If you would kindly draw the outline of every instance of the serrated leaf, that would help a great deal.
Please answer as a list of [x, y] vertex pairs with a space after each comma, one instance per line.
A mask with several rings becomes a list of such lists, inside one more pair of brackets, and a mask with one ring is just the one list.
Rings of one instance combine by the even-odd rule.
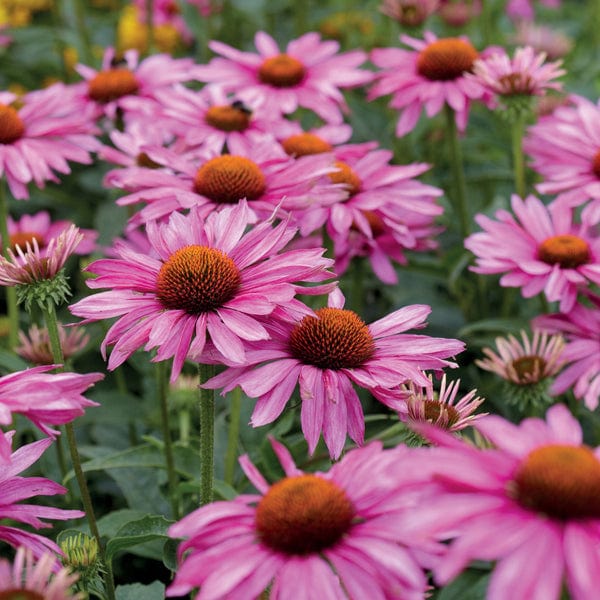
[[129, 522], [122, 526], [117, 532], [116, 536], [109, 540], [106, 546], [106, 554], [107, 560], [111, 560], [117, 552], [124, 550], [133, 546], [158, 539], [162, 539], [166, 540], [170, 539], [167, 534], [168, 527], [174, 522], [166, 519], [161, 515], [149, 515], [144, 518]]

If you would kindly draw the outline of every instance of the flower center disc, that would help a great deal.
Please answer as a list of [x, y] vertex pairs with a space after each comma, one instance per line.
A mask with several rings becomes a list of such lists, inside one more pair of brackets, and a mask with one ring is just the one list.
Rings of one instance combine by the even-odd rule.
[[328, 152], [332, 150], [332, 146], [327, 142], [315, 134], [308, 132], [304, 132], [299, 134], [293, 135], [282, 141], [282, 145], [285, 151], [288, 155], [297, 157], [302, 156], [318, 154]]
[[336, 544], [350, 528], [354, 515], [353, 507], [345, 492], [334, 483], [312, 474], [306, 474], [283, 479], [272, 486], [258, 504], [256, 511], [256, 529], [262, 542], [274, 550], [293, 555], [303, 555], [317, 553]]
[[287, 54], [279, 54], [265, 59], [259, 68], [258, 73], [258, 79], [262, 82], [279, 88], [292, 87], [302, 82], [305, 75], [305, 69], [303, 64], [297, 59]]
[[341, 183], [347, 185], [346, 186], [351, 197], [360, 191], [362, 183], [361, 180], [352, 168], [344, 162], [340, 161], [336, 161], [334, 164], [338, 170], [328, 174], [331, 181], [336, 184]]
[[502, 95], [530, 95], [534, 89], [534, 85], [532, 79], [528, 74], [524, 73], [515, 72], [500, 77], [498, 81], [502, 88]]
[[423, 403], [425, 420], [435, 424], [440, 417], [445, 411], [448, 420], [447, 425], [448, 428], [453, 426], [458, 421], [460, 416], [457, 410], [452, 406], [440, 402], [436, 400], [425, 400]]
[[35, 591], [24, 589], [10, 589], [0, 591], [0, 600], [44, 600], [44, 596], [39, 593]]
[[136, 162], [137, 166], [146, 168], [155, 169], [161, 168], [161, 165], [150, 158], [146, 152], [142, 152], [137, 155]]
[[558, 264], [563, 268], [575, 268], [588, 262], [590, 258], [590, 251], [589, 246], [586, 241], [579, 237], [567, 234], [547, 238], [540, 245], [538, 249], [538, 259], [549, 264]]
[[13, 107], [0, 104], [0, 144], [9, 144], [21, 138], [25, 131], [25, 127], [17, 111]]
[[459, 38], [445, 38], [433, 42], [421, 51], [417, 59], [417, 73], [430, 80], [437, 81], [448, 81], [456, 79], [466, 72], [470, 71], [474, 62], [478, 57], [478, 53], [470, 43]]
[[197, 245], [190, 245], [177, 250], [162, 266], [158, 274], [156, 295], [166, 309], [183, 310], [190, 314], [198, 314], [215, 310], [234, 297], [241, 283], [240, 273], [233, 260], [220, 250]]
[[559, 519], [600, 518], [600, 462], [589, 447], [582, 446], [578, 447], [556, 444], [533, 449], [518, 468], [515, 478], [517, 499], [525, 507]]
[[[363, 215], [366, 219], [369, 224], [373, 238], [375, 238], [381, 235], [385, 232], [386, 228], [385, 224], [383, 220], [376, 212], [368, 210], [362, 211]], [[353, 222], [350, 228], [355, 231], [360, 231], [359, 227]]]
[[523, 356], [513, 360], [511, 364], [512, 367], [520, 384], [529, 384], [539, 382], [546, 370], [547, 364], [544, 358], [536, 355], [532, 355], [528, 356]]
[[10, 235], [10, 246], [14, 251], [17, 245], [19, 245], [21, 249], [25, 251], [28, 242], [32, 248], [33, 246], [33, 241], [36, 240], [39, 248], [45, 247], [44, 240], [43, 236], [38, 233], [32, 232], [18, 232]]
[[209, 125], [217, 129], [228, 132], [235, 131], [239, 132], [244, 131], [248, 128], [250, 121], [250, 113], [231, 105], [221, 105], [219, 106], [213, 106], [208, 109], [205, 115], [205, 122]]
[[197, 171], [194, 182], [194, 187], [196, 192], [207, 197], [215, 202], [231, 204], [236, 203], [241, 199], [254, 200], [261, 196], [266, 189], [266, 179], [260, 168], [252, 161], [244, 157], [231, 155], [222, 155], [209, 160]]
[[592, 171], [595, 176], [599, 179], [600, 179], [600, 150], [598, 150], [594, 156], [592, 162]]
[[290, 337], [290, 347], [292, 355], [305, 364], [310, 364], [322, 369], [330, 369], [357, 368], [361, 366], [372, 357], [375, 351], [375, 344], [367, 326], [357, 314], [352, 311], [338, 308], [323, 308], [316, 311], [316, 316], [306, 316], [292, 331]]
[[103, 103], [107, 103], [127, 95], [135, 94], [139, 88], [139, 84], [133, 73], [129, 69], [118, 68], [98, 72], [96, 76], [89, 81], [88, 94], [93, 100]]

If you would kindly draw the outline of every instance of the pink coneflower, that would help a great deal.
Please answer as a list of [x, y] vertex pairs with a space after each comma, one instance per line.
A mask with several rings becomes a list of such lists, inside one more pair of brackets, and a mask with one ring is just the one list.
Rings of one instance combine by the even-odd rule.
[[479, 55], [477, 51], [466, 37], [438, 39], [432, 32], [425, 32], [423, 41], [404, 35], [400, 36], [400, 41], [414, 49], [384, 48], [374, 49], [371, 53], [371, 61], [383, 70], [377, 74], [376, 82], [370, 90], [368, 97], [372, 99], [391, 94], [390, 106], [402, 111], [396, 127], [396, 136], [401, 137], [412, 130], [415, 126], [423, 109], [430, 118], [441, 111], [446, 104], [455, 111], [457, 127], [463, 131], [466, 126], [470, 101], [483, 98], [485, 91], [483, 87], [471, 79], [466, 78], [465, 74], [471, 71]]
[[415, 27], [420, 25], [426, 21], [436, 10], [439, 4], [439, 0], [384, 0], [378, 9], [383, 13], [399, 23], [411, 27]]
[[[183, 16], [181, 14], [180, 8], [175, 0], [151, 0], [152, 12], [151, 19], [154, 27], [167, 25], [173, 27], [181, 36], [186, 43], [191, 43], [193, 40], [193, 35]], [[148, 24], [147, 8], [148, 4], [147, 0], [133, 0], [132, 5], [137, 9], [139, 24]]]
[[560, 194], [554, 202], [574, 206], [579, 206], [589, 201], [600, 209], [600, 102], [595, 104], [583, 97], [571, 95], [569, 98], [574, 105], [556, 108], [552, 114], [540, 119], [538, 123], [530, 127], [524, 140], [524, 151], [532, 158], [531, 167], [543, 176], [544, 181], [535, 187], [541, 194]]
[[254, 212], [262, 218], [268, 218], [277, 206], [283, 212], [336, 201], [344, 194], [344, 190], [328, 181], [323, 181], [321, 176], [335, 170], [331, 155], [306, 156], [296, 159], [289, 157], [274, 140], [264, 140], [254, 143], [242, 137], [231, 137], [228, 142], [229, 154], [222, 155], [208, 152], [203, 159], [178, 155], [174, 152], [154, 150], [151, 158], [162, 166], [172, 169], [172, 174], [159, 169], [110, 171], [105, 180], [106, 184], [134, 191], [116, 201], [120, 206], [145, 202], [149, 205], [140, 210], [128, 223], [131, 228], [151, 220], [162, 219], [177, 210], [199, 207], [207, 213], [217, 208], [236, 203], [245, 198]]
[[84, 600], [84, 593], [74, 593], [71, 588], [78, 578], [78, 574], [74, 574], [67, 568], [63, 568], [55, 572], [56, 558], [53, 554], [45, 553], [36, 561], [30, 549], [22, 546], [17, 549], [12, 565], [8, 559], [0, 559], [0, 597], [8, 599], [55, 600]]
[[372, 72], [357, 68], [369, 58], [361, 49], [339, 54], [339, 43], [331, 40], [323, 41], [318, 33], [310, 32], [288, 43], [285, 52], [281, 52], [275, 40], [264, 31], [256, 33], [254, 40], [258, 53], [241, 52], [219, 41], [211, 41], [208, 46], [221, 57], [213, 58], [209, 64], [196, 67], [193, 72], [198, 80], [221, 86], [227, 92], [235, 92], [243, 102], [247, 94], [254, 98], [257, 94], [263, 99], [265, 109], [274, 113], [289, 114], [301, 107], [312, 110], [326, 122], [341, 123], [343, 119], [342, 111], [348, 112], [348, 108], [340, 89], [364, 85], [372, 80]]
[[497, 352], [487, 347], [482, 350], [486, 358], [475, 360], [475, 364], [483, 369], [494, 373], [503, 379], [515, 384], [527, 386], [555, 376], [564, 364], [563, 353], [565, 342], [561, 335], [554, 335], [535, 329], [531, 340], [525, 331], [521, 329], [521, 342], [512, 334], [505, 338], [499, 337], [495, 340]]
[[118, 109], [122, 110], [126, 120], [133, 115], [152, 116], [158, 110], [155, 95], [161, 89], [169, 88], [174, 84], [191, 80], [194, 63], [191, 58], [183, 58], [175, 59], [165, 54], [156, 54], [140, 60], [138, 50], [129, 50], [124, 53], [122, 62], [116, 59], [114, 49], [109, 47], [105, 50], [100, 71], [82, 64], [76, 65], [76, 69], [86, 82], [74, 85], [88, 104], [95, 107], [97, 116], [104, 115], [111, 119], [115, 118]]
[[560, 59], [570, 52], [573, 46], [573, 40], [562, 32], [549, 27], [532, 22], [522, 21], [516, 26], [516, 32], [513, 39], [515, 44], [523, 46], [532, 46], [536, 52], [544, 52], [550, 60]]
[[430, 307], [423, 305], [406, 306], [369, 325], [353, 311], [344, 308], [344, 296], [338, 290], [330, 294], [328, 306], [295, 321], [284, 322], [269, 329], [272, 339], [261, 343], [247, 353], [247, 362], [258, 367], [230, 368], [212, 379], [204, 386], [211, 388], [224, 387], [224, 392], [239, 385], [249, 397], [259, 397], [250, 422], [255, 427], [271, 423], [280, 416], [298, 384], [302, 401], [301, 422], [310, 453], [314, 452], [321, 433], [333, 459], [339, 458], [347, 436], [360, 445], [364, 440], [364, 419], [361, 404], [354, 385], [370, 390], [378, 388], [393, 388], [412, 380], [419, 385], [427, 385], [428, 381], [420, 369], [441, 369], [455, 364], [444, 360], [460, 352], [465, 348], [461, 341], [403, 333], [410, 329], [424, 327]]
[[26, 241], [24, 250], [18, 244], [14, 250], [9, 247], [7, 251], [9, 258], [0, 257], [0, 285], [13, 286], [32, 284], [40, 281], [53, 279], [63, 268], [68, 258], [72, 255], [84, 236], [75, 225], [71, 225], [56, 237], [51, 239], [43, 250], [40, 247], [37, 238], [33, 237], [31, 243]]
[[272, 446], [287, 476], [270, 486], [246, 455], [240, 459], [243, 470], [260, 493], [244, 495], [230, 501], [216, 502], [195, 511], [169, 528], [169, 536], [185, 538], [178, 549], [182, 560], [174, 581], [167, 590], [167, 596], [184, 596], [199, 586], [202, 591], [193, 598], [258, 598], [266, 589], [272, 600], [288, 598], [403, 598], [416, 600], [424, 598], [427, 582], [420, 563], [424, 554], [437, 551], [431, 544], [416, 546], [395, 524], [411, 502], [401, 499], [400, 492], [407, 481], [418, 477], [410, 466], [409, 449], [383, 450], [380, 443], [353, 450], [327, 472], [307, 473], [299, 470], [285, 447], [271, 439]]
[[323, 248], [280, 252], [296, 233], [285, 221], [273, 228], [271, 221], [265, 221], [244, 233], [253, 218], [245, 201], [210, 214], [205, 221], [195, 209], [187, 217], [175, 212], [166, 224], [150, 223], [147, 228], [148, 238], [158, 255], [158, 259], [120, 247], [120, 259], [100, 259], [87, 268], [99, 277], [87, 281], [89, 287], [113, 289], [83, 299], [71, 306], [71, 312], [89, 322], [112, 317], [121, 317], [109, 330], [102, 344], [103, 353], [108, 345], [114, 345], [108, 364], [110, 370], [123, 363], [137, 348], [158, 349], [154, 361], [173, 359], [171, 379], [176, 379], [189, 352], [200, 355], [208, 336], [226, 360], [240, 365], [246, 360], [244, 348], [248, 341], [265, 340], [269, 335], [260, 320], [278, 307], [283, 308], [294, 302], [295, 293], [322, 293], [332, 286], [301, 287], [297, 283], [322, 281], [333, 276], [326, 270], [333, 261], [322, 257]]
[[405, 386], [406, 402], [406, 408], [399, 411], [401, 418], [408, 424], [428, 422], [437, 427], [453, 432], [459, 431], [471, 425], [487, 413], [473, 414], [485, 400], [476, 395], [476, 390], [472, 390], [456, 400], [457, 395], [460, 388], [460, 379], [447, 383], [446, 374], [443, 374], [438, 393], [434, 393], [433, 382], [430, 376], [430, 385], [423, 387], [417, 386], [412, 382]]
[[[52, 526], [43, 519], [55, 519], [64, 520], [82, 518], [86, 514], [78, 510], [67, 510], [35, 504], [20, 504], [20, 501], [40, 495], [49, 496], [66, 493], [66, 488], [50, 480], [39, 477], [25, 477], [18, 475], [33, 464], [52, 443], [52, 439], [47, 438], [22, 446], [10, 455], [8, 462], [0, 463], [0, 518], [18, 522], [37, 529]], [[36, 557], [40, 557], [50, 551], [56, 555], [62, 554], [59, 547], [49, 538], [12, 525], [1, 524], [0, 529], [0, 539], [15, 547], [23, 546], [30, 549]], [[14, 432], [0, 434], [3, 439], [0, 445], [9, 447]]]
[[414, 452], [413, 460], [425, 469], [430, 469], [439, 489], [412, 510], [403, 525], [416, 537], [436, 535], [446, 540], [452, 538], [448, 551], [433, 570], [438, 584], [445, 585], [473, 560], [496, 561], [486, 594], [488, 599], [541, 600], [559, 600], [563, 584], [573, 600], [589, 600], [597, 595], [597, 582], [594, 576], [600, 568], [600, 503], [600, 450], [583, 445], [581, 427], [563, 404], [557, 404], [547, 411], [546, 420], [531, 418], [515, 425], [498, 416], [488, 416], [478, 421], [476, 427], [495, 447], [479, 449], [431, 426], [422, 432], [442, 447]]
[[562, 360], [568, 364], [555, 380], [551, 388], [552, 392], [558, 394], [571, 390], [577, 398], [583, 399], [587, 408], [594, 410], [598, 407], [600, 396], [600, 298], [596, 297], [595, 306], [589, 307], [578, 304], [567, 314], [556, 314], [537, 317], [534, 321], [536, 327], [552, 332], [560, 333], [566, 337], [566, 345], [561, 355]]
[[[509, 0], [506, 9], [507, 15], [512, 19], [518, 21], [522, 20], [529, 21], [533, 21], [535, 16], [533, 4], [531, 0]], [[560, 0], [540, 0], [540, 3], [545, 6], [551, 8], [558, 8], [560, 5]]]
[[437, 11], [443, 22], [453, 27], [463, 27], [469, 23], [472, 19], [478, 16], [481, 12], [481, 0], [440, 0], [440, 5]]
[[[49, 365], [54, 363], [54, 359], [51, 347], [50, 337], [46, 328], [40, 328], [35, 324], [31, 326], [26, 334], [22, 331], [17, 332], [19, 335], [20, 345], [14, 349], [17, 354], [32, 363], [38, 365]], [[67, 360], [85, 347], [89, 341], [90, 337], [85, 332], [84, 328], [71, 327], [67, 330], [63, 326], [59, 324], [58, 329], [59, 339], [64, 359]]]
[[552, 80], [565, 74], [564, 70], [560, 69], [561, 61], [550, 63], [545, 63], [546, 53], [536, 53], [531, 46], [517, 48], [512, 58], [502, 48], [494, 49], [485, 59], [478, 59], [474, 62], [471, 76], [496, 95], [503, 99], [508, 99], [515, 96], [537, 96], [544, 95], [548, 89], [561, 90], [563, 84]]
[[[9, 374], [0, 378], [0, 425], [10, 425], [14, 414], [22, 414], [47, 435], [56, 436], [59, 432], [50, 428], [50, 426], [65, 424], [84, 414], [86, 408], [98, 404], [82, 396], [84, 392], [104, 377], [101, 373], [78, 374], [74, 373], [50, 373], [57, 365], [44, 365]], [[3, 436], [0, 436], [0, 459], [7, 460], [11, 450]]]
[[465, 241], [465, 247], [474, 253], [477, 259], [476, 266], [471, 268], [475, 272], [485, 274], [502, 274], [500, 285], [506, 287], [520, 287], [522, 295], [527, 298], [534, 296], [543, 291], [550, 302], [559, 301], [561, 312], [567, 312], [572, 309], [576, 302], [578, 290], [593, 283], [600, 284], [600, 237], [587, 225], [574, 223], [571, 211], [567, 208], [557, 206], [552, 212], [537, 198], [531, 195], [524, 200], [513, 194], [511, 201], [514, 216], [506, 210], [496, 211], [497, 222], [480, 213], [474, 218], [484, 231], [471, 234]]
[[[0, 92], [0, 176], [4, 177], [14, 198], [26, 200], [29, 196], [27, 185], [32, 182], [39, 188], [43, 188], [47, 181], [59, 182], [56, 173], [67, 174], [71, 172], [68, 160], [89, 165], [92, 161], [89, 153], [97, 148], [98, 142], [93, 135], [95, 131], [92, 116], [61, 83], [29, 93], [21, 97], [9, 92]], [[18, 98], [18, 104], [13, 104]]]
[[[39, 248], [42, 253], [46, 250], [52, 239], [56, 238], [73, 224], [69, 221], [65, 220], [52, 221], [50, 215], [47, 211], [40, 211], [32, 215], [23, 215], [17, 220], [8, 217], [8, 231], [10, 238], [8, 246], [16, 252], [16, 245], [20, 246], [22, 250], [26, 249], [28, 243], [32, 246], [34, 238], [37, 242]], [[74, 254], [84, 255], [92, 253], [96, 248], [97, 230], [79, 228], [79, 232], [83, 236], [80, 242], [73, 250]]]

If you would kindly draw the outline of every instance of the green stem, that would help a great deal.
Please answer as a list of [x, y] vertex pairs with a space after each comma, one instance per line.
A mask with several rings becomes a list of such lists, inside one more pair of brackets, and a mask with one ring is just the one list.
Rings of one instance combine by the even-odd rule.
[[523, 199], [526, 193], [525, 170], [525, 164], [522, 144], [525, 126], [524, 115], [519, 115], [513, 123], [511, 128], [513, 167], [516, 193]]
[[[200, 447], [201, 469], [200, 502], [202, 506], [210, 503], [213, 499], [214, 457], [214, 424], [215, 412], [214, 391], [199, 387], [200, 417]], [[214, 365], [209, 365], [199, 364], [200, 385], [208, 380], [214, 373]]]
[[465, 238], [470, 234], [470, 218], [466, 198], [466, 183], [464, 171], [462, 152], [455, 117], [455, 112], [447, 103], [445, 105], [446, 124], [449, 142], [449, 155], [454, 187], [453, 198], [453, 208], [459, 220], [459, 228], [461, 236]]
[[[91, 534], [97, 540], [101, 559], [105, 566], [107, 563], [89, 491], [83, 470], [72, 422], [65, 425], [71, 460], [80, 491], [83, 504]], [[64, 364], [64, 357], [59, 337], [56, 310], [53, 301], [49, 299], [44, 310], [44, 315], [54, 362], [58, 364]], [[112, 572], [108, 570], [105, 583], [109, 600], [115, 600], [114, 582], [112, 578]]]
[[147, 53], [150, 55], [155, 52], [154, 22], [154, 0], [145, 0], [146, 16], [147, 40]]
[[158, 361], [156, 365], [157, 393], [159, 398], [163, 436], [165, 461], [168, 479], [169, 496], [174, 517], [177, 521], [180, 518], [178, 500], [177, 502], [177, 489], [178, 479], [175, 467], [170, 427], [168, 400], [167, 398], [168, 392], [166, 365], [166, 361]]
[[[13, 287], [5, 287], [6, 293], [6, 297], [8, 324], [9, 329], [8, 334], [8, 344], [10, 349], [14, 348], [17, 344], [18, 340], [19, 324], [19, 311], [17, 303], [16, 289]], [[2, 180], [0, 183], [0, 221], [1, 251], [3, 256], [8, 257], [7, 251], [10, 246], [10, 236], [8, 230], [8, 216], [9, 216], [7, 195], [5, 188], [5, 184]]]
[[238, 386], [231, 391], [230, 396], [230, 407], [229, 420], [228, 441], [224, 469], [224, 481], [232, 486], [234, 481], [235, 468], [238, 457], [238, 446], [240, 427], [241, 410], [242, 402], [241, 388]]
[[93, 62], [92, 44], [88, 28], [87, 27], [85, 19], [86, 15], [86, 8], [82, 0], [75, 0], [75, 21], [82, 51], [82, 61], [89, 65]]

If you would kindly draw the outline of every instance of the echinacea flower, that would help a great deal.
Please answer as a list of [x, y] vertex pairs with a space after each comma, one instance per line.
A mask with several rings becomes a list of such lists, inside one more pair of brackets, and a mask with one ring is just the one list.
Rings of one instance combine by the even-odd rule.
[[354, 311], [344, 308], [344, 297], [338, 289], [329, 295], [329, 305], [297, 320], [269, 327], [271, 337], [247, 353], [247, 362], [255, 367], [229, 368], [202, 385], [208, 388], [224, 387], [224, 392], [239, 385], [249, 397], [259, 397], [250, 420], [254, 427], [271, 423], [280, 416], [298, 384], [302, 401], [301, 414], [302, 431], [308, 443], [309, 452], [313, 454], [322, 432], [331, 456], [335, 459], [341, 455], [347, 435], [359, 445], [363, 442], [365, 425], [362, 407], [354, 385], [370, 390], [378, 388], [393, 388], [412, 380], [419, 385], [428, 385], [428, 380], [420, 369], [441, 369], [455, 364], [444, 360], [464, 350], [464, 344], [458, 340], [403, 333], [410, 329], [423, 327], [431, 308], [425, 305], [413, 305], [402, 308], [368, 325]]
[[[18, 331], [19, 335], [20, 345], [14, 349], [17, 354], [27, 360], [37, 365], [49, 365], [54, 363], [54, 358], [52, 352], [50, 339], [47, 328], [40, 328], [35, 324], [31, 326], [26, 334], [22, 331]], [[83, 328], [71, 327], [67, 329], [59, 324], [58, 329], [59, 340], [64, 359], [67, 360], [86, 346], [90, 338]]]
[[529, 418], [516, 425], [498, 416], [487, 416], [477, 421], [476, 429], [493, 444], [492, 448], [480, 449], [432, 426], [424, 426], [421, 432], [440, 447], [414, 451], [413, 460], [430, 471], [437, 488], [427, 499], [411, 510], [410, 519], [404, 519], [404, 525], [415, 538], [436, 536], [450, 541], [448, 551], [434, 568], [435, 581], [444, 586], [470, 564], [472, 560], [495, 561], [486, 595], [489, 600], [557, 600], [562, 597], [563, 585], [572, 600], [589, 600], [597, 595], [597, 582], [594, 575], [600, 570], [600, 449], [584, 445], [580, 425], [563, 404], [556, 404], [548, 410], [545, 419]]
[[[56, 364], [35, 367], [0, 377], [0, 425], [10, 425], [14, 414], [22, 414], [47, 435], [55, 437], [58, 433], [49, 426], [65, 424], [84, 414], [86, 408], [98, 404], [82, 396], [84, 392], [104, 377], [101, 373], [80, 374], [71, 372], [51, 373]], [[0, 460], [8, 460], [10, 449], [3, 436], [0, 435]]]
[[167, 596], [183, 596], [200, 587], [200, 592], [193, 595], [195, 599], [258, 598], [268, 589], [271, 600], [290, 598], [401, 598], [409, 600], [423, 600], [427, 584], [421, 564], [422, 557], [438, 549], [429, 544], [414, 545], [395, 524], [410, 502], [401, 499], [400, 492], [405, 482], [419, 477], [411, 469], [409, 451], [406, 447], [385, 451], [378, 442], [351, 451], [327, 472], [306, 473], [298, 469], [286, 448], [271, 438], [273, 449], [285, 472], [284, 478], [270, 485], [246, 455], [239, 460], [242, 468], [259, 493], [243, 495], [229, 501], [216, 502], [195, 511], [170, 527], [169, 536], [184, 539], [179, 546], [180, 563], [174, 580], [167, 590]]
[[554, 203], [572, 206], [581, 206], [589, 201], [600, 213], [600, 101], [596, 104], [583, 97], [572, 95], [568, 97], [572, 104], [556, 108], [551, 114], [542, 118], [534, 125], [528, 128], [523, 145], [525, 153], [531, 158], [531, 167], [542, 175], [543, 181], [535, 186], [541, 194], [559, 194]]
[[399, 38], [413, 50], [397, 48], [376, 48], [371, 53], [371, 61], [382, 70], [376, 74], [375, 84], [370, 89], [368, 97], [372, 99], [391, 94], [390, 107], [400, 110], [401, 114], [396, 127], [396, 135], [401, 138], [415, 127], [423, 109], [430, 118], [438, 113], [447, 105], [453, 109], [458, 129], [465, 130], [471, 101], [482, 99], [486, 91], [480, 84], [464, 76], [472, 69], [480, 55], [466, 37], [439, 38], [431, 32], [425, 32], [423, 41], [404, 35]]
[[294, 301], [295, 293], [322, 293], [331, 289], [332, 285], [301, 287], [300, 282], [320, 282], [333, 276], [327, 269], [333, 261], [322, 257], [323, 248], [280, 252], [296, 233], [284, 220], [274, 227], [271, 221], [265, 221], [246, 231], [253, 218], [246, 202], [242, 202], [210, 214], [205, 220], [193, 209], [188, 216], [173, 212], [167, 224], [149, 223], [147, 228], [148, 238], [159, 258], [133, 252], [126, 246], [117, 247], [121, 258], [97, 260], [86, 269], [98, 276], [87, 280], [88, 287], [113, 289], [86, 297], [70, 307], [72, 313], [85, 318], [85, 322], [115, 317], [121, 317], [107, 332], [101, 351], [114, 344], [108, 364], [110, 370], [120, 365], [138, 348], [158, 349], [154, 361], [173, 359], [171, 381], [176, 379], [188, 354], [200, 354], [208, 336], [225, 358], [239, 365], [246, 361], [244, 346], [250, 341], [268, 339], [268, 332], [260, 321], [278, 306], [284, 308]]
[[98, 142], [94, 136], [96, 132], [91, 115], [62, 84], [54, 84], [47, 88], [28, 93], [19, 98], [10, 92], [0, 92], [0, 176], [5, 179], [14, 198], [21, 200], [29, 197], [28, 184], [32, 182], [39, 188], [44, 188], [47, 181], [59, 182], [56, 173], [67, 174], [71, 172], [69, 161], [87, 164], [93, 162], [89, 153], [97, 148]]
[[348, 108], [340, 89], [360, 86], [372, 81], [372, 72], [357, 68], [369, 58], [363, 50], [355, 50], [338, 54], [340, 44], [334, 40], [321, 41], [319, 33], [309, 32], [288, 43], [285, 52], [281, 52], [275, 40], [264, 31], [256, 32], [254, 40], [258, 53], [242, 52], [219, 41], [209, 41], [209, 48], [221, 56], [212, 59], [208, 65], [197, 66], [193, 71], [194, 77], [203, 82], [218, 85], [228, 92], [234, 92], [243, 102], [246, 95], [253, 97], [259, 96], [263, 100], [265, 110], [288, 115], [301, 107], [310, 109], [327, 122], [338, 124], [343, 120], [342, 111], [348, 112]]
[[[512, 19], [516, 21], [533, 21], [535, 17], [535, 14], [532, 0], [509, 0], [509, 1], [506, 7], [506, 14]], [[539, 0], [542, 5], [551, 8], [558, 8], [560, 5], [560, 0]]]
[[579, 289], [584, 289], [592, 283], [600, 284], [600, 237], [588, 225], [574, 223], [571, 209], [557, 205], [552, 212], [536, 197], [531, 195], [524, 200], [513, 194], [511, 203], [514, 215], [503, 209], [496, 212], [496, 222], [481, 213], [474, 218], [484, 231], [471, 234], [464, 242], [465, 247], [476, 255], [477, 262], [472, 271], [483, 274], [503, 274], [499, 284], [504, 287], [519, 287], [523, 296], [529, 298], [543, 291], [549, 302], [559, 301], [561, 312], [567, 312], [574, 307]]
[[573, 40], [563, 32], [544, 25], [526, 21], [522, 21], [517, 24], [515, 35], [513, 39], [515, 44], [523, 46], [532, 46], [536, 52], [544, 52], [551, 61], [563, 57], [569, 53], [573, 47]]
[[[23, 504], [19, 502], [40, 495], [49, 496], [66, 493], [66, 488], [50, 480], [39, 477], [24, 477], [20, 474], [38, 460], [43, 453], [54, 441], [50, 437], [22, 446], [9, 455], [9, 460], [0, 462], [0, 519], [4, 520], [0, 527], [0, 540], [15, 547], [24, 546], [30, 549], [37, 559], [49, 551], [59, 556], [61, 552], [57, 544], [48, 537], [28, 531], [13, 524], [4, 524], [5, 519], [39, 529], [51, 526], [45, 519], [55, 519], [64, 520], [82, 518], [86, 514], [78, 510], [68, 510], [35, 504]], [[1, 445], [9, 448], [14, 432], [0, 434], [3, 439]]]
[[472, 390], [456, 400], [460, 386], [460, 379], [454, 380], [448, 384], [444, 373], [441, 381], [438, 392], [434, 392], [433, 381], [430, 376], [430, 385], [424, 387], [415, 385], [412, 381], [405, 387], [406, 401], [406, 408], [399, 411], [401, 419], [405, 421], [409, 427], [414, 423], [430, 422], [435, 426], [451, 432], [457, 432], [471, 425], [487, 413], [474, 413], [485, 400], [476, 395], [476, 390]]
[[425, 22], [429, 16], [435, 12], [439, 4], [439, 0], [384, 0], [379, 8], [382, 13], [403, 25], [414, 27], [418, 26]]
[[85, 594], [72, 591], [72, 586], [78, 580], [78, 575], [73, 573], [67, 568], [62, 568], [56, 571], [56, 557], [48, 552], [35, 559], [30, 549], [20, 545], [12, 562], [4, 558], [0, 559], [0, 597], [8, 599], [57, 600], [83, 600]]
[[578, 303], [568, 314], [557, 314], [545, 315], [538, 317], [534, 320], [535, 326], [547, 331], [563, 335], [566, 339], [565, 347], [560, 358], [566, 363], [565, 367], [553, 383], [550, 391], [557, 394], [572, 390], [576, 398], [583, 399], [586, 406], [589, 410], [594, 410], [598, 407], [600, 399], [600, 298], [596, 297], [596, 301], [589, 307]]

